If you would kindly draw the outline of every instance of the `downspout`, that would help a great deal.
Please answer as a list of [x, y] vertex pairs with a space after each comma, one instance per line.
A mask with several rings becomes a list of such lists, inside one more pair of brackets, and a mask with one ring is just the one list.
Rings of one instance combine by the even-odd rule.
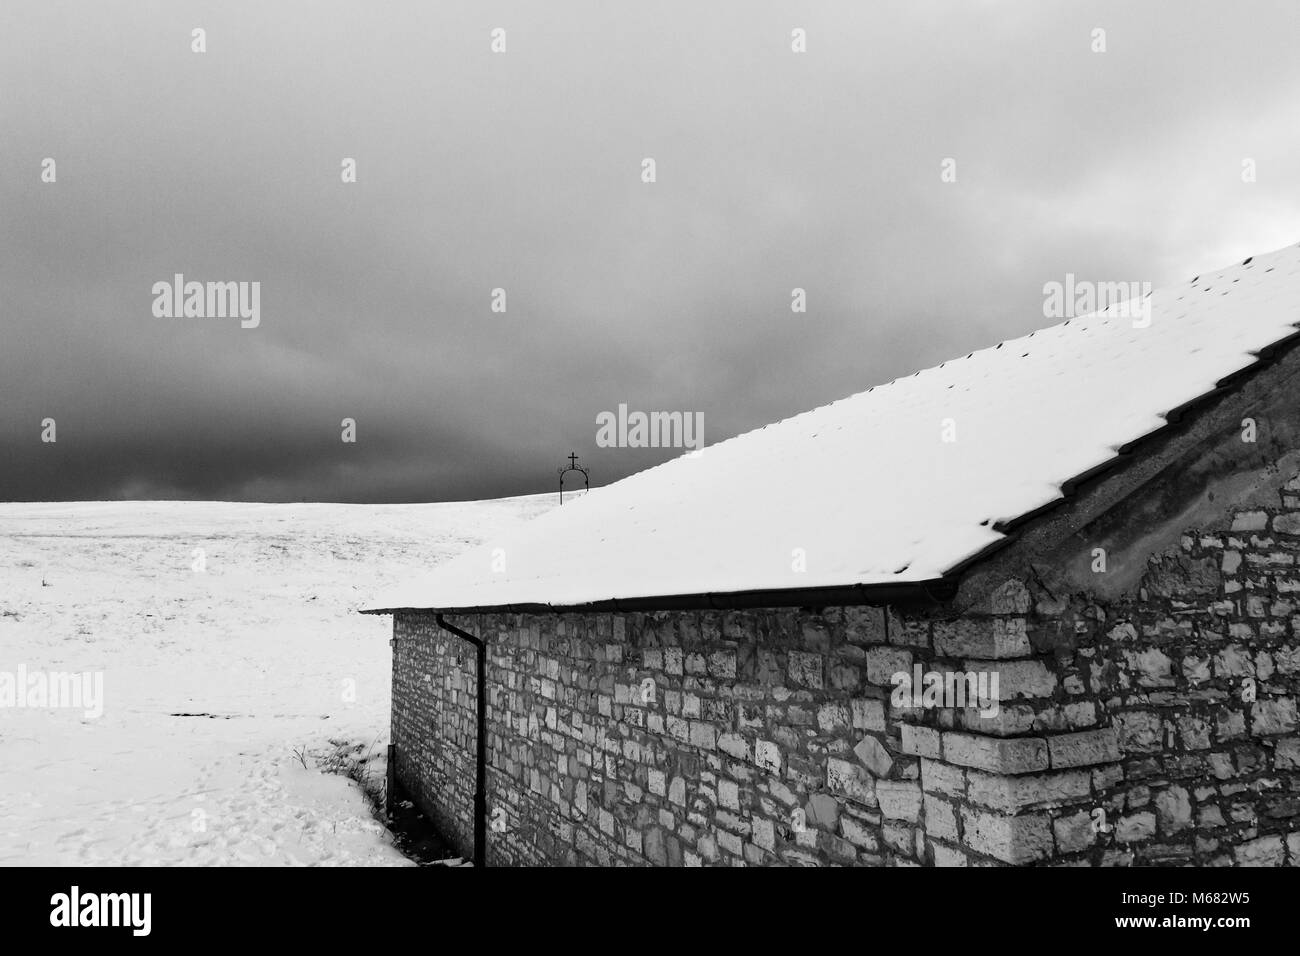
[[435, 614], [435, 621], [440, 628], [472, 644], [476, 648], [477, 702], [476, 759], [476, 779], [474, 801], [474, 865], [480, 868], [486, 866], [486, 760], [487, 746], [486, 723], [486, 641], [445, 622], [442, 614]]

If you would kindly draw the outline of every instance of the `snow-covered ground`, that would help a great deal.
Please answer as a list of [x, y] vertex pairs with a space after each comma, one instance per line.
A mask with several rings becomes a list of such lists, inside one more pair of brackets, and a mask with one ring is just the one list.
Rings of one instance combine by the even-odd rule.
[[[0, 864], [404, 864], [353, 781], [317, 770], [336, 741], [386, 747], [389, 721], [390, 619], [355, 612], [382, 590], [555, 505], [553, 494], [494, 501], [415, 505], [261, 504], [178, 502], [0, 504], [0, 673], [103, 672], [103, 716], [89, 720], [82, 710], [0, 706]], [[306, 749], [306, 769], [293, 751]]]

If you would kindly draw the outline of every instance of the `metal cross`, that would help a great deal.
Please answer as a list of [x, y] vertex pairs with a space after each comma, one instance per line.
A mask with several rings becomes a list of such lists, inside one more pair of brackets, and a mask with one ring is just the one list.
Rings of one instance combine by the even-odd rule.
[[578, 456], [572, 452], [568, 458], [570, 463], [569, 467], [558, 470], [560, 482], [560, 504], [563, 505], [564, 475], [571, 471], [575, 471], [582, 475], [584, 480], [584, 491], [589, 490], [589, 473], [587, 468], [577, 465]]

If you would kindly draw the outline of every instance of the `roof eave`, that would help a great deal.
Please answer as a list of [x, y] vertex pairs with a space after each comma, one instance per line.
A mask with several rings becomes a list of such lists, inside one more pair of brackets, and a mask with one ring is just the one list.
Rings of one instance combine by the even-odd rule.
[[935, 578], [922, 581], [787, 589], [767, 589], [733, 592], [715, 592], [605, 600], [571, 605], [536, 603], [450, 607], [401, 607], [364, 609], [363, 614], [431, 613], [584, 613], [683, 610], [727, 610], [790, 607], [820, 607], [842, 605], [902, 603], [906, 602], [941, 603], [951, 598], [956, 592], [957, 581], [952, 578]]

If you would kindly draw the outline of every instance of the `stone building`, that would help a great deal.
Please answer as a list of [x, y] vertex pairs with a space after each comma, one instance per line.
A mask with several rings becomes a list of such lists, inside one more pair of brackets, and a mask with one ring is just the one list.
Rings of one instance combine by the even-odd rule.
[[1292, 348], [1300, 313], [1300, 249], [1286, 248], [1127, 305], [1074, 319], [673, 460], [558, 508], [367, 609], [394, 615], [392, 722], [396, 777], [467, 855], [477, 846], [488, 865], [693, 865], [1300, 864], [1300, 349]]

